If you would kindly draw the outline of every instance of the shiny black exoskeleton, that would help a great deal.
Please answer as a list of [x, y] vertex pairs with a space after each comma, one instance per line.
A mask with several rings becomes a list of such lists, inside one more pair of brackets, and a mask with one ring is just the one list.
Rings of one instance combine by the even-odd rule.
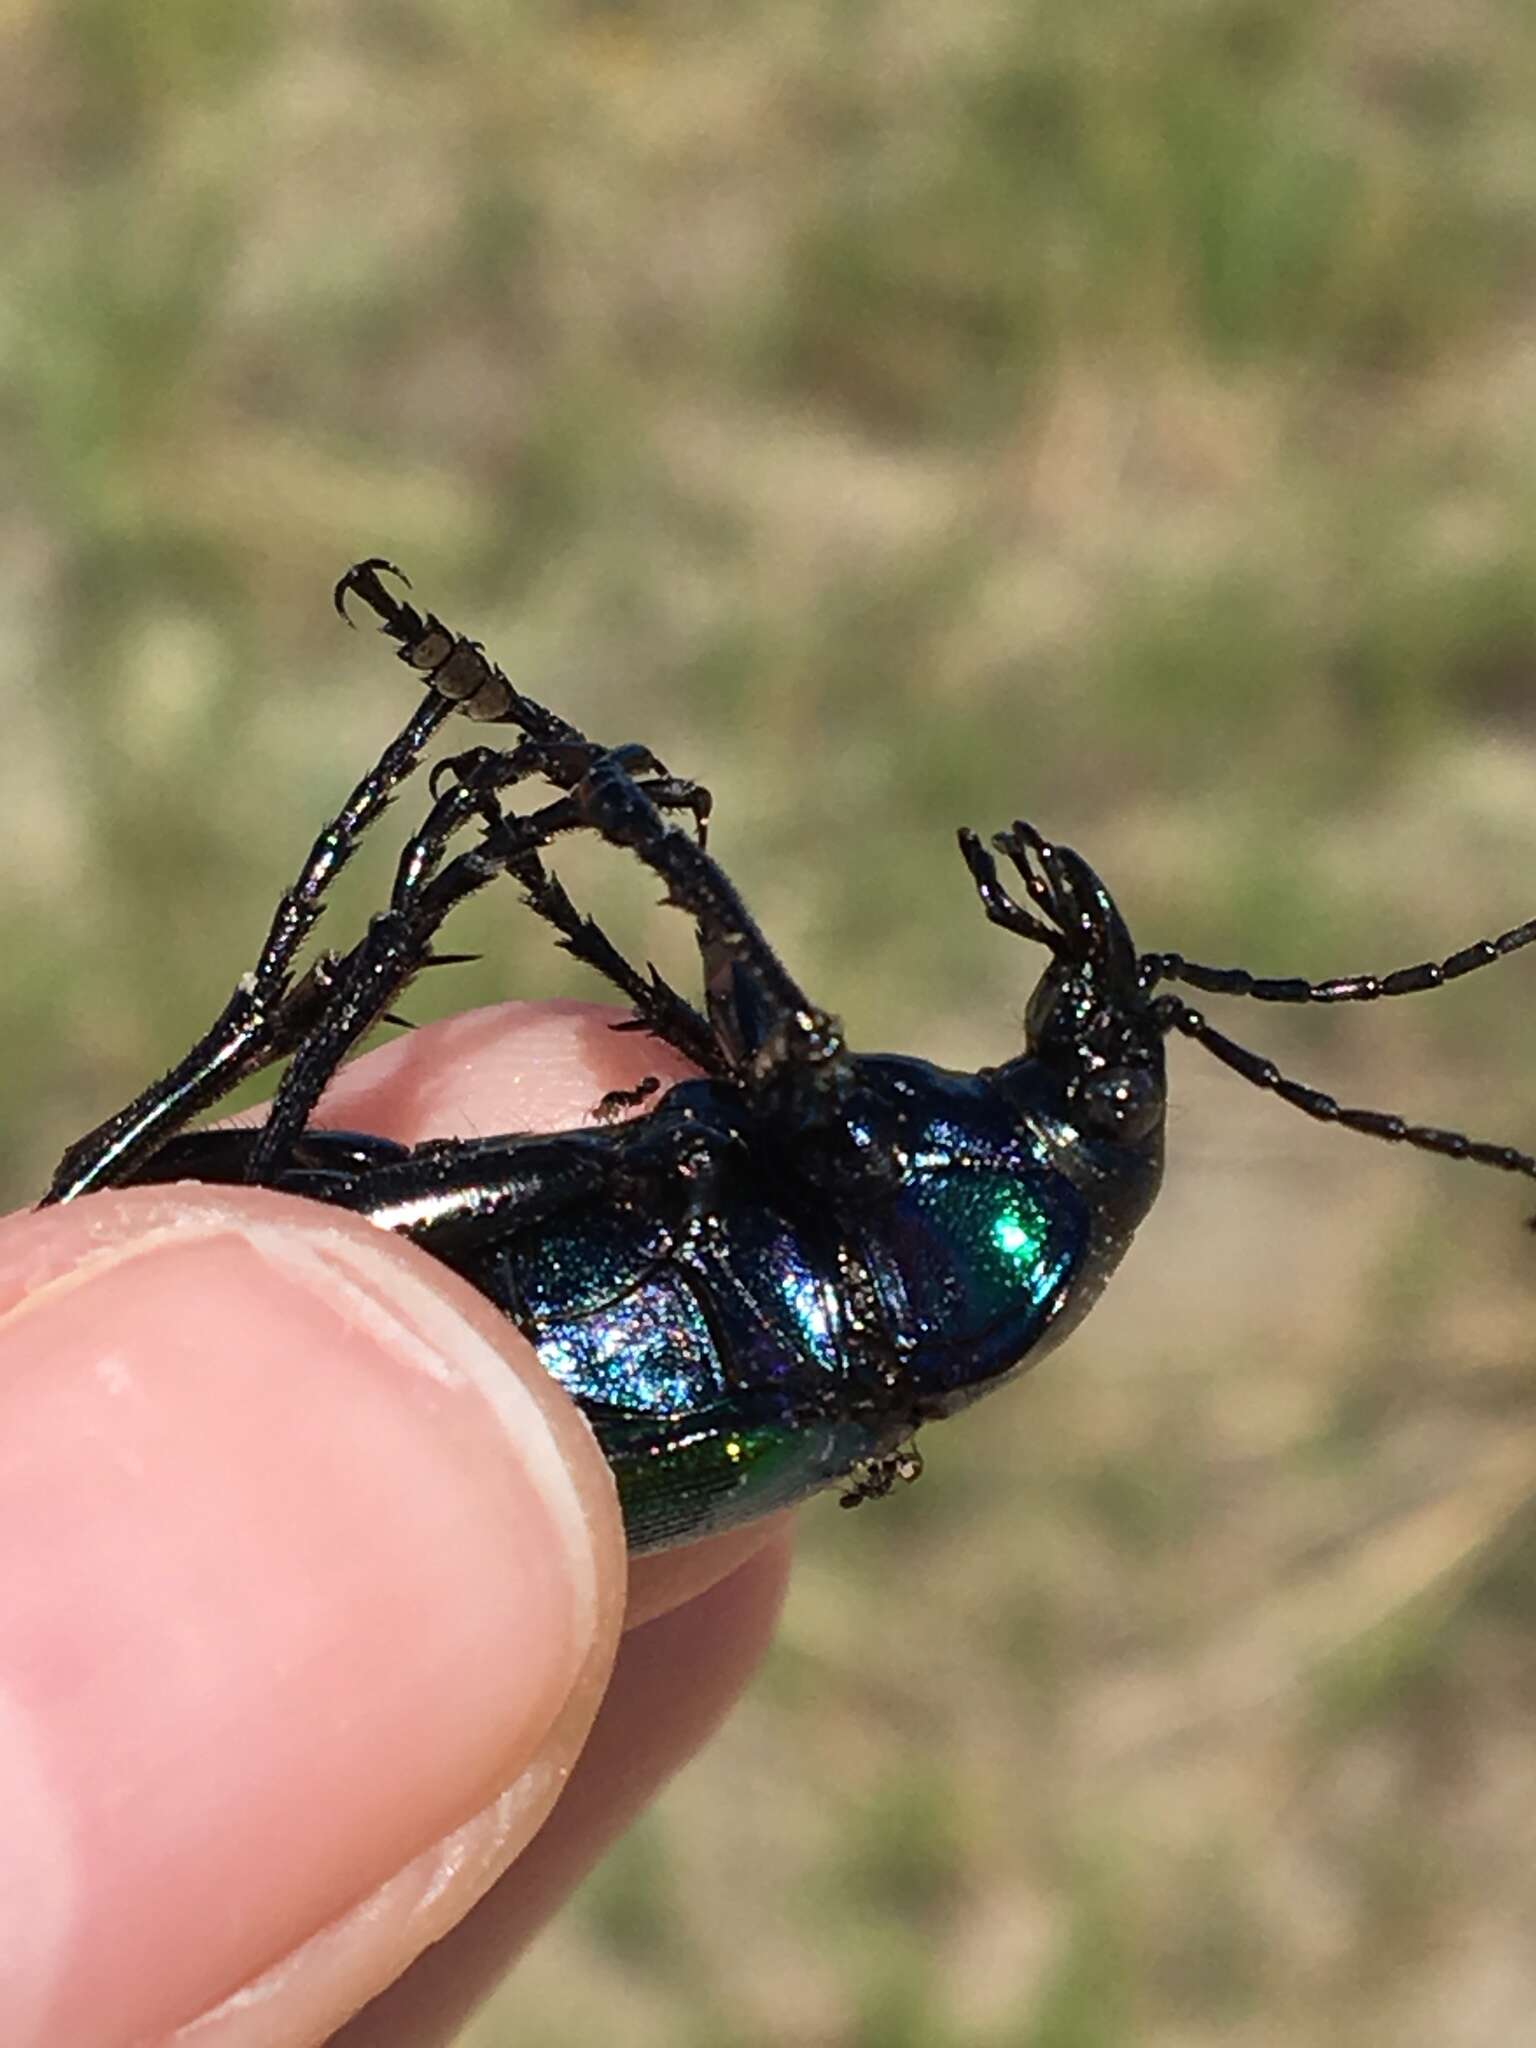
[[[1082, 858], [1019, 821], [992, 842], [1018, 872], [1025, 901], [1008, 892], [990, 850], [965, 831], [960, 846], [987, 917], [1050, 954], [1027, 1011], [1025, 1051], [999, 1067], [959, 1075], [914, 1059], [859, 1055], [787, 974], [704, 842], [710, 797], [635, 745], [606, 750], [515, 688], [479, 647], [393, 595], [374, 560], [351, 570], [336, 592], [366, 601], [427, 687], [424, 701], [321, 836], [277, 912], [260, 957], [205, 1035], [169, 1074], [65, 1154], [45, 1201], [64, 1201], [103, 1187], [180, 1178], [255, 1183], [336, 1204], [407, 1236], [462, 1274], [521, 1327], [588, 1417], [616, 1476], [633, 1549], [655, 1548], [719, 1530], [842, 1479], [848, 1501], [875, 1496], [917, 1469], [913, 1433], [1008, 1380], [1080, 1321], [1123, 1254], [1160, 1185], [1165, 1104], [1164, 1039], [1176, 1030], [1309, 1115], [1386, 1139], [1536, 1177], [1531, 1155], [1336, 1103], [1229, 1040], [1160, 984], [1171, 981], [1276, 1003], [1370, 1000], [1434, 987], [1536, 941], [1536, 920], [1433, 964], [1326, 983], [1266, 979], [1136, 950], [1110, 895]], [[566, 948], [617, 987], [643, 1026], [702, 1070], [647, 1109], [654, 1083], [605, 1102], [588, 1130], [404, 1145], [313, 1124], [321, 1093], [349, 1050], [429, 963], [436, 934], [458, 901], [507, 874]], [[633, 852], [695, 926], [705, 969], [704, 1009], [628, 961], [572, 903], [542, 858], [552, 840], [582, 830]], [[520, 729], [512, 748], [478, 748], [438, 764], [429, 815], [402, 855], [390, 901], [353, 949], [295, 968], [332, 878], [452, 710]], [[186, 1123], [248, 1075], [292, 1055], [260, 1129], [189, 1132]], [[512, 812], [507, 793], [530, 782], [556, 794]]]

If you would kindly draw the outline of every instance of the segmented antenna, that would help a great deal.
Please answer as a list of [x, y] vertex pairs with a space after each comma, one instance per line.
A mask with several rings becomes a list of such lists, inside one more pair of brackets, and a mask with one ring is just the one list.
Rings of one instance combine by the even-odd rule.
[[[1254, 976], [1245, 969], [1209, 966], [1172, 952], [1143, 955], [1139, 967], [1148, 990], [1161, 981], [1177, 981], [1210, 993], [1245, 997], [1262, 1002], [1295, 1005], [1364, 1002], [1431, 991], [1488, 966], [1536, 942], [1536, 918], [1493, 937], [1479, 940], [1442, 959], [1396, 969], [1384, 975], [1352, 975], [1313, 983], [1302, 978]], [[1409, 1123], [1397, 1115], [1341, 1106], [1333, 1096], [1285, 1077], [1272, 1062], [1253, 1053], [1212, 1027], [1198, 1011], [1168, 995], [1153, 1002], [1165, 1028], [1191, 1038], [1250, 1084], [1271, 1092], [1313, 1118], [1430, 1153], [1536, 1178], [1536, 1159], [1514, 1147], [1473, 1140], [1463, 1133]]]
[[1259, 978], [1240, 968], [1222, 968], [1191, 961], [1174, 952], [1143, 955], [1140, 964], [1147, 988], [1160, 981], [1177, 981], [1209, 993], [1238, 996], [1276, 1004], [1326, 1004], [1369, 1001], [1430, 991], [1492, 964], [1536, 941], [1536, 918], [1492, 938], [1479, 940], [1442, 960], [1397, 969], [1385, 975], [1353, 975], [1314, 983], [1300, 978]]
[[[1170, 994], [1156, 999], [1152, 1008], [1163, 1028], [1190, 1038], [1248, 1083], [1267, 1091], [1320, 1122], [1331, 1123], [1391, 1143], [1401, 1144], [1438, 1156], [1467, 1161], [1536, 1179], [1536, 1158], [1514, 1147], [1475, 1140], [1460, 1132], [1413, 1124], [1394, 1114], [1343, 1106], [1331, 1095], [1285, 1076], [1272, 1061], [1254, 1053], [1217, 1030], [1197, 1011]], [[1530, 1218], [1530, 1227], [1536, 1230], [1536, 1217]]]

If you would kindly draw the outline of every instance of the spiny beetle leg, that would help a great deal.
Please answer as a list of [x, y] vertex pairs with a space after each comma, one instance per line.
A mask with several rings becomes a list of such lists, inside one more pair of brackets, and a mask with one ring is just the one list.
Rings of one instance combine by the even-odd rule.
[[371, 558], [353, 566], [335, 586], [334, 600], [338, 613], [351, 624], [345, 601], [354, 594], [376, 614], [382, 632], [397, 642], [397, 657], [425, 681], [433, 692], [477, 722], [516, 724], [531, 736], [551, 742], [568, 740], [587, 745], [579, 731], [535, 700], [522, 695], [479, 645], [394, 595], [381, 579], [384, 571], [410, 586], [400, 570], [383, 558]]
[[[634, 1006], [638, 1025], [664, 1040], [707, 1072], [722, 1073], [725, 1065], [705, 1019], [652, 968], [642, 975], [617, 949], [593, 919], [578, 912], [561, 882], [546, 869], [533, 843], [505, 857], [505, 871], [521, 886], [527, 906], [556, 930], [559, 946], [606, 978]], [[473, 814], [494, 827], [503, 821], [493, 793], [549, 768], [541, 742], [527, 740], [506, 752], [481, 747], [438, 763], [432, 773], [435, 810], [402, 855], [392, 903], [400, 909], [440, 861], [450, 835]], [[709, 793], [699, 785], [662, 772], [639, 786], [658, 808], [689, 810], [701, 836], [710, 805]], [[616, 757], [661, 769], [648, 750], [630, 746], [615, 751]]]
[[507, 867], [506, 852], [527, 850], [562, 830], [580, 829], [581, 820], [570, 798], [564, 797], [528, 816], [501, 819], [477, 847], [459, 855], [438, 871], [446, 843], [442, 817], [453, 805], [457, 784], [440, 795], [426, 824], [402, 852], [390, 909], [372, 919], [365, 937], [334, 967], [335, 991], [282, 1079], [248, 1162], [247, 1178], [264, 1184], [288, 1157], [326, 1087], [353, 1046], [379, 1021], [430, 959], [432, 938], [455, 906], [494, 880]]
[[[335, 992], [295, 1054], [248, 1160], [248, 1178], [259, 1185], [281, 1167], [349, 1050], [384, 1016], [431, 957], [431, 939], [454, 907], [506, 871], [517, 877], [540, 846], [559, 834], [589, 827], [577, 797], [564, 797], [527, 816], [504, 817], [492, 806], [495, 822], [479, 845], [439, 869], [450, 834], [469, 815], [483, 815], [494, 764], [501, 763], [508, 780], [516, 780], [521, 747], [497, 756], [476, 755], [474, 777], [442, 787], [426, 823], [402, 851], [389, 911], [373, 920], [363, 941], [333, 969]], [[599, 958], [649, 1026], [708, 1071], [720, 1071], [722, 1061], [702, 1021], [657, 976], [646, 982], [592, 926], [581, 933], [587, 958]], [[547, 916], [562, 906], [548, 894], [532, 906]], [[664, 802], [674, 799], [675, 786], [669, 778], [656, 793]], [[655, 800], [642, 785], [633, 785], [654, 810]], [[561, 915], [576, 916], [567, 897]], [[690, 787], [681, 801], [693, 809]]]
[[821, 1153], [826, 1176], [848, 1193], [857, 1185], [885, 1185], [895, 1159], [853, 1133], [845, 1107], [854, 1067], [838, 1022], [811, 1002], [785, 969], [719, 864], [693, 838], [667, 823], [645, 786], [636, 782], [615, 753], [601, 757], [572, 795], [584, 823], [612, 844], [628, 848], [663, 881], [667, 902], [693, 919], [705, 968], [708, 1015], [726, 1071], [780, 1128], [792, 1128]]
[[961, 828], [957, 834], [958, 842], [986, 916], [990, 922], [1009, 932], [1044, 945], [1054, 952], [1060, 947], [1059, 935], [1018, 904], [1000, 880], [994, 857], [971, 828]]
[[317, 837], [296, 880], [280, 901], [254, 970], [242, 977], [219, 1016], [179, 1063], [126, 1106], [68, 1149], [42, 1202], [57, 1203], [117, 1181], [152, 1155], [161, 1141], [227, 1094], [239, 1082], [291, 1051], [293, 1040], [277, 1027], [294, 961], [322, 912], [326, 892], [371, 825], [381, 816], [395, 790], [412, 773], [429, 741], [453, 709], [448, 700], [430, 695], [417, 706], [408, 721], [354, 788], [342, 808]]
[[[401, 853], [389, 910], [373, 919], [363, 940], [331, 970], [335, 990], [293, 1056], [248, 1161], [248, 1178], [259, 1185], [281, 1168], [345, 1056], [396, 1001], [431, 957], [431, 939], [454, 907], [504, 872], [513, 872], [553, 836], [590, 827], [578, 798], [567, 795], [525, 816], [503, 816], [491, 791], [544, 770], [545, 743], [533, 738], [506, 752], [482, 749], [465, 758], [467, 773], [440, 786], [427, 820]], [[610, 963], [623, 967], [622, 987], [656, 1022], [674, 1021], [663, 1000], [609, 947]], [[473, 816], [490, 821], [479, 846], [441, 866], [452, 834]], [[692, 788], [664, 778], [656, 795], [694, 809]], [[655, 797], [632, 785], [659, 818]], [[646, 749], [627, 749], [631, 757], [654, 761]], [[687, 1051], [702, 1050], [696, 1032]]]
[[578, 911], [558, 877], [550, 873], [534, 848], [507, 861], [507, 872], [522, 888], [526, 905], [555, 929], [560, 947], [608, 980], [629, 1002], [636, 1013], [632, 1028], [641, 1028], [675, 1048], [705, 1072], [721, 1075], [726, 1071], [723, 1057], [705, 1019], [651, 967], [643, 975], [621, 954], [594, 919]]
[[[711, 1015], [725, 1050], [747, 1081], [766, 1077], [766, 1068], [759, 1065], [769, 1039], [787, 1019], [821, 1017], [778, 959], [725, 872], [703, 847], [668, 823], [654, 800], [615, 753], [600, 758], [574, 793], [584, 823], [610, 843], [630, 850], [663, 881], [667, 902], [694, 920], [707, 971], [713, 959], [724, 961], [752, 983], [763, 1017], [760, 1031], [739, 1014], [731, 1015], [731, 992], [710, 987]], [[783, 1058], [796, 1056], [786, 1048]]]

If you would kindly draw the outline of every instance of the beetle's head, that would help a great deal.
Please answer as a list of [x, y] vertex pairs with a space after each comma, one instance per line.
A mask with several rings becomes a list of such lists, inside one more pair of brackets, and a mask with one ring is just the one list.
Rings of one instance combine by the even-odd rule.
[[1026, 1059], [1049, 1077], [1068, 1117], [1088, 1134], [1132, 1145], [1157, 1138], [1165, 1112], [1164, 1033], [1149, 1003], [1147, 979], [1126, 926], [1104, 883], [1076, 852], [1048, 841], [1028, 823], [1019, 821], [995, 836], [993, 844], [1012, 861], [1024, 882], [1032, 908], [1016, 903], [1000, 885], [993, 859], [974, 834], [961, 833], [961, 847], [991, 921], [1046, 946], [1051, 956], [1025, 1012]]

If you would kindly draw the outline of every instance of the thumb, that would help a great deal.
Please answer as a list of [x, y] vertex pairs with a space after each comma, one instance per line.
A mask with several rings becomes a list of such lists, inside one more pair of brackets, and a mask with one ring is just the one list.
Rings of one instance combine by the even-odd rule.
[[623, 1541], [610, 1478], [580, 1420], [505, 1321], [451, 1274], [366, 1224], [260, 1193], [185, 1187], [116, 1192], [0, 1225], [0, 1834], [0, 2037], [14, 2048], [165, 2042], [295, 2044], [320, 2040], [467, 1909], [536, 1832], [583, 1741], [611, 1665], [624, 1594]]

